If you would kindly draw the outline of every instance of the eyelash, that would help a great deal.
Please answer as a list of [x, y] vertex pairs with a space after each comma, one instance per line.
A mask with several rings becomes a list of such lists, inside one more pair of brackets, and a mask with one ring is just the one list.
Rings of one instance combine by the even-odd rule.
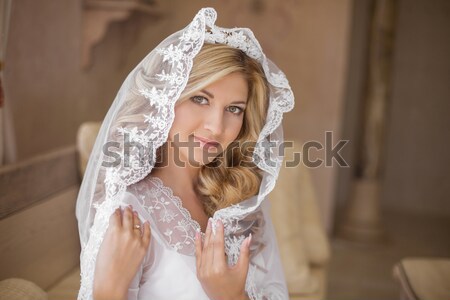
[[[190, 98], [192, 99], [191, 100], [195, 103], [200, 104], [204, 104], [200, 102], [202, 102], [202, 100], [204, 100], [208, 101], [208, 99], [202, 96], [194, 96]], [[199, 98], [200, 100], [200, 101], [198, 100]]]
[[[235, 115], [239, 115], [244, 112], [244, 109], [238, 106], [231, 106], [226, 109], [231, 113]], [[204, 105], [207, 103], [201, 103], [205, 100], [209, 102], [209, 101], [206, 97], [200, 96], [194, 96], [190, 99], [195, 103], [200, 105]], [[233, 112], [229, 110], [231, 108], [235, 109], [234, 108], [238, 109], [238, 112]]]

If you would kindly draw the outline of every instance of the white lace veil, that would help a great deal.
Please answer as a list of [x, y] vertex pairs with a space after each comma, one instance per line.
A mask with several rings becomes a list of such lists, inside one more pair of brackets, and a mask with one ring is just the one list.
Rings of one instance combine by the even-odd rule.
[[[78, 197], [76, 211], [82, 248], [81, 259], [81, 287], [79, 299], [89, 299], [92, 289], [92, 276], [99, 247], [108, 226], [109, 217], [116, 208], [123, 203], [127, 187], [145, 178], [151, 171], [155, 163], [156, 150], [165, 143], [174, 119], [174, 107], [188, 81], [194, 58], [205, 43], [222, 43], [242, 50], [262, 65], [270, 87], [270, 101], [265, 124], [256, 143], [253, 160], [263, 173], [261, 185], [258, 194], [238, 204], [216, 211], [213, 220], [220, 219], [224, 222], [226, 249], [230, 264], [236, 263], [239, 254], [237, 250], [245, 236], [245, 218], [262, 207], [262, 203], [275, 184], [283, 159], [282, 152], [283, 134], [281, 122], [284, 113], [293, 108], [294, 96], [287, 80], [282, 71], [265, 56], [258, 42], [250, 29], [244, 28], [225, 29], [214, 25], [217, 15], [213, 8], [205, 8], [200, 10], [188, 26], [168, 37], [144, 58], [128, 76], [121, 87], [103, 122], [90, 157]], [[256, 284], [246, 286], [248, 292], [254, 299], [260, 293]], [[262, 243], [277, 243], [268, 240]], [[118, 143], [125, 139], [129, 143]], [[265, 232], [261, 239], [269, 234]]]

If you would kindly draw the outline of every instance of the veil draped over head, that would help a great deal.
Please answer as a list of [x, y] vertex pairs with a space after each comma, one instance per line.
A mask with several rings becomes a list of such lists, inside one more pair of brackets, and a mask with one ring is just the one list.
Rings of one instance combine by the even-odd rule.
[[[258, 194], [237, 204], [219, 210], [214, 213], [213, 221], [220, 219], [224, 223], [225, 235], [225, 248], [229, 264], [235, 264], [239, 255], [239, 250], [248, 228], [248, 216], [256, 212], [263, 212], [264, 226], [271, 226], [264, 199], [273, 188], [283, 160], [282, 150], [283, 134], [281, 122], [284, 113], [293, 108], [294, 96], [287, 80], [282, 71], [266, 57], [251, 30], [246, 28], [225, 29], [215, 25], [217, 15], [213, 8], [205, 8], [200, 10], [188, 26], [168, 37], [146, 56], [127, 77], [120, 89], [103, 122], [90, 157], [78, 197], [76, 211], [82, 248], [81, 257], [81, 286], [79, 299], [91, 299], [96, 258], [109, 222], [109, 218], [116, 208], [127, 203], [128, 187], [142, 180], [151, 172], [156, 160], [157, 149], [166, 142], [175, 116], [174, 108], [188, 81], [194, 58], [205, 43], [216, 43], [225, 44], [243, 51], [261, 64], [269, 84], [270, 93], [266, 121], [254, 148], [253, 161], [261, 171], [262, 179]], [[285, 293], [281, 267], [279, 263], [275, 237], [270, 227], [264, 227], [257, 243], [268, 245], [252, 258], [246, 285], [246, 291], [252, 299], [278, 298]], [[153, 218], [151, 214], [146, 214], [152, 225]], [[279, 287], [271, 288], [270, 282], [274, 282]], [[278, 282], [270, 279], [277, 276], [281, 278]]]

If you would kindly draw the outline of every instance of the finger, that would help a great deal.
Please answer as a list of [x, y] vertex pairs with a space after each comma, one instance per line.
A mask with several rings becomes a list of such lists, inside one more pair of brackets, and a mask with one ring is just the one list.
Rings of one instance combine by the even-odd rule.
[[195, 251], [196, 261], [197, 275], [201, 267], [202, 250], [202, 246], [201, 235], [199, 232], [196, 232], [195, 239]]
[[205, 244], [203, 248], [202, 267], [207, 274], [209, 274], [212, 269], [214, 256], [214, 243], [212, 229], [212, 219], [209, 219], [208, 224], [206, 231], [206, 233]]
[[151, 231], [149, 221], [145, 221], [143, 225], [143, 238], [142, 240], [145, 248], [148, 249], [149, 245], [150, 245], [151, 237]]
[[208, 219], [207, 227], [205, 233], [205, 239], [204, 243], [203, 248], [204, 249], [209, 245], [212, 231], [211, 225], [211, 218]]
[[252, 237], [251, 233], [243, 242], [240, 249], [240, 255], [237, 264], [237, 266], [243, 274], [247, 275], [248, 270], [249, 266], [250, 256], [250, 246]]
[[[142, 230], [141, 226], [141, 222], [136, 211], [133, 211], [133, 231], [140, 236], [141, 236]], [[136, 228], [136, 225], [140, 226], [138, 227], [140, 228]]]
[[211, 219], [208, 224], [209, 228], [209, 242], [205, 249], [202, 250], [206, 253], [205, 258], [206, 264], [206, 268], [208, 272], [211, 271], [214, 266], [214, 254], [216, 239], [215, 241], [217, 232], [214, 235], [213, 226], [213, 222], [215, 222]]
[[124, 229], [129, 230], [133, 230], [133, 216], [131, 206], [127, 206], [124, 211], [123, 214], [123, 218], [122, 222]]
[[109, 225], [111, 228], [114, 227], [120, 227], [121, 225], [121, 209], [119, 208], [117, 208], [110, 217], [109, 221]]
[[214, 256], [213, 260], [214, 264], [218, 267], [222, 267], [226, 265], [225, 254], [224, 233], [224, 228], [223, 224], [221, 220], [216, 221], [216, 233], [213, 237], [214, 241], [213, 245], [214, 251], [213, 250]]

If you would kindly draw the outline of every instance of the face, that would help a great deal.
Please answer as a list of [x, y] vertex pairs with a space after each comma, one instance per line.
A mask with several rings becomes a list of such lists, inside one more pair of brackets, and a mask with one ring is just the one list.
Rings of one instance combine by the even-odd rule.
[[175, 118], [169, 134], [169, 139], [172, 143], [175, 158], [182, 162], [189, 163], [193, 166], [200, 166], [209, 163], [224, 150], [236, 139], [241, 129], [244, 118], [244, 111], [246, 107], [248, 94], [248, 85], [244, 77], [241, 73], [232, 73], [207, 86], [179, 104], [175, 106]]

